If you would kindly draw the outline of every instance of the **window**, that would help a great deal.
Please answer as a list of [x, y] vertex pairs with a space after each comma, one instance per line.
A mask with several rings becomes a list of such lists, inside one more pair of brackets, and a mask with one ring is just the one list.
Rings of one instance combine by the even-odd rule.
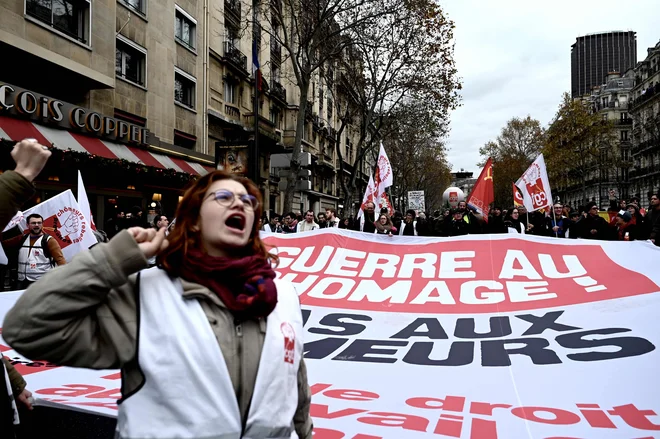
[[195, 50], [196, 44], [195, 38], [196, 34], [196, 21], [188, 14], [179, 7], [175, 5], [176, 10], [175, 15], [175, 40], [179, 43], [190, 49]]
[[620, 115], [620, 119], [623, 120], [627, 120], [628, 118], [628, 113], [626, 112], [622, 112]]
[[189, 108], [194, 108], [195, 103], [196, 79], [190, 75], [175, 67], [175, 101]]
[[182, 131], [174, 130], [174, 145], [187, 149], [194, 150], [196, 143], [196, 136], [188, 134]]
[[147, 51], [142, 47], [120, 35], [118, 35], [116, 45], [116, 76], [141, 86], [146, 86], [146, 57]]
[[627, 130], [623, 130], [621, 131], [620, 132], [620, 140], [625, 141], [629, 140], [629, 133]]
[[120, 4], [121, 3], [133, 10], [140, 13], [140, 14], [145, 15], [146, 13], [146, 0], [120, 0]]
[[236, 105], [236, 85], [232, 82], [226, 79], [224, 83], [225, 85], [224, 97], [225, 103]]
[[89, 0], [26, 0], [25, 9], [27, 16], [31, 17], [47, 25], [69, 37], [88, 45], [89, 37], [90, 9]]

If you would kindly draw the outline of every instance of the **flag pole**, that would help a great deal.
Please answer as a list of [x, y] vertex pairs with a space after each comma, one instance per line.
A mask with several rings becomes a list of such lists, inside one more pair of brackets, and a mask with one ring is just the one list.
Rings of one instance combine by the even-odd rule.
[[[557, 219], [556, 214], [554, 210], [554, 203], [552, 203], [551, 208], [553, 213], [554, 219], [555, 227], [558, 227]], [[558, 231], [555, 231], [555, 234], [558, 239]]]
[[[254, 121], [254, 137], [252, 147], [250, 152], [252, 156], [251, 161], [253, 165], [251, 170], [252, 170], [251, 177], [256, 185], [259, 186], [259, 180], [260, 168], [259, 164], [260, 160], [259, 153], [259, 144], [258, 140], [259, 136], [259, 90], [261, 86], [260, 79], [260, 66], [253, 72], [254, 78], [254, 101], [253, 105]], [[257, 10], [259, 3], [257, 0], [253, 0], [253, 63], [258, 62], [257, 43], [256, 38], [260, 36], [258, 18], [258, 10]]]

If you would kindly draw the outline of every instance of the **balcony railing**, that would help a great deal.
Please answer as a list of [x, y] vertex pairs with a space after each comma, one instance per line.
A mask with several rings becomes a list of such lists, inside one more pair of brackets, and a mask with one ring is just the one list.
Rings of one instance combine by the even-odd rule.
[[652, 140], [647, 140], [633, 146], [631, 152], [636, 155], [656, 149], [660, 149], [660, 139], [650, 139]]
[[623, 119], [619, 119], [615, 121], [615, 124], [618, 125], [632, 125], [633, 122], [631, 118], [627, 118]]
[[225, 114], [231, 119], [235, 120], [240, 121], [240, 110], [236, 107], [232, 105], [228, 104], [225, 104]]
[[225, 10], [225, 15], [234, 20], [239, 24], [241, 20], [241, 0], [224, 0]]
[[655, 86], [651, 86], [645, 90], [645, 92], [643, 95], [631, 102], [630, 107], [633, 108], [637, 107], [642, 104], [653, 98], [656, 94], [660, 93], [660, 84], [656, 84]]
[[278, 82], [272, 79], [271, 84], [271, 97], [272, 97], [286, 104], [287, 102], [286, 93], [286, 89]]
[[224, 46], [224, 55], [227, 60], [241, 70], [246, 73], [247, 71], [247, 57], [235, 46], [233, 42], [229, 41], [225, 41]]

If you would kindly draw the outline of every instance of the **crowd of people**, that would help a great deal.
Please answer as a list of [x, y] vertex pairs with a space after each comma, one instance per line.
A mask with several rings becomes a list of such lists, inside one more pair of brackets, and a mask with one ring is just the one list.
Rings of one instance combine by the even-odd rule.
[[466, 202], [461, 201], [456, 208], [436, 210], [431, 214], [408, 209], [403, 215], [399, 210], [390, 215], [384, 207], [377, 215], [375, 203], [367, 202], [361, 216], [338, 218], [333, 207], [316, 214], [311, 209], [303, 216], [301, 212], [282, 215], [272, 213], [261, 218], [261, 230], [273, 233], [293, 233], [335, 227], [368, 233], [389, 235], [450, 237], [471, 234], [529, 234], [539, 236], [575, 239], [618, 240], [622, 241], [649, 240], [656, 244], [656, 238], [660, 238], [660, 202], [657, 193], [651, 195], [648, 209], [643, 208], [638, 198], [618, 201], [610, 191], [610, 206], [605, 216], [594, 201], [576, 208], [558, 202], [544, 211], [527, 212], [523, 206], [504, 209], [496, 205], [492, 206], [487, 219], [468, 206]]

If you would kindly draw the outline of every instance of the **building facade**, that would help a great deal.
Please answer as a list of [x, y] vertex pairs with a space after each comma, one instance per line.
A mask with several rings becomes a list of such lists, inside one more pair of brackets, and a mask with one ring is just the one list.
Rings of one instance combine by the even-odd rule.
[[[258, 163], [259, 175], [257, 182], [264, 194], [264, 210], [283, 212], [283, 173], [294, 142], [300, 95], [286, 55], [274, 36], [282, 31], [270, 8], [281, 7], [281, 2], [264, 3], [258, 14], [260, 26], [249, 30], [251, 1], [229, 0], [217, 2], [186, 0], [62, 0], [54, 3], [37, 0], [6, 0], [0, 3], [0, 52], [17, 67], [0, 71], [0, 138], [4, 139], [0, 170], [11, 168], [8, 144], [30, 136], [54, 145], [57, 155], [37, 182], [39, 192], [34, 202], [75, 186], [76, 170], [81, 169], [97, 224], [121, 211], [157, 204], [164, 214], [173, 215], [183, 189], [190, 179], [216, 168], [245, 174], [249, 164]], [[338, 137], [337, 101], [342, 99], [339, 74], [329, 63], [312, 83], [308, 108], [302, 146], [306, 173], [295, 195], [294, 209], [302, 211], [311, 208], [316, 211], [339, 206], [339, 166], [336, 147], [339, 143], [347, 172], [351, 172], [359, 131], [349, 124]], [[375, 161], [370, 159], [361, 162], [358, 181], [363, 188]], [[256, 82], [252, 58], [253, 42], [264, 79]], [[250, 157], [249, 144], [257, 138], [258, 158]], [[259, 88], [255, 105], [255, 85]]]
[[603, 80], [609, 72], [617, 72], [622, 73], [635, 66], [637, 59], [637, 52], [636, 33], [632, 31], [610, 31], [612, 32], [598, 33], [578, 37], [571, 48], [571, 83], [572, 97], [577, 98], [590, 94], [593, 87], [600, 86]]
[[577, 207], [591, 201], [596, 201], [601, 209], [606, 210], [609, 205], [609, 191], [613, 189], [620, 198], [628, 198], [631, 192], [630, 183], [630, 178], [632, 139], [632, 119], [630, 113], [630, 104], [634, 82], [634, 75], [630, 71], [623, 75], [614, 71], [606, 76], [604, 84], [593, 88], [591, 94], [581, 99], [588, 106], [591, 112], [599, 114], [603, 120], [613, 125], [613, 130], [610, 141], [606, 142], [601, 149], [599, 158], [593, 161], [592, 166], [588, 171], [586, 183], [574, 181], [565, 186], [561, 185], [553, 189], [564, 203]]
[[650, 196], [651, 192], [660, 190], [660, 41], [655, 46], [648, 49], [646, 58], [634, 68], [635, 86], [632, 92], [632, 101], [630, 105], [630, 112], [633, 124], [632, 133], [633, 144], [632, 151], [633, 168], [630, 174], [632, 193], [646, 201]]

